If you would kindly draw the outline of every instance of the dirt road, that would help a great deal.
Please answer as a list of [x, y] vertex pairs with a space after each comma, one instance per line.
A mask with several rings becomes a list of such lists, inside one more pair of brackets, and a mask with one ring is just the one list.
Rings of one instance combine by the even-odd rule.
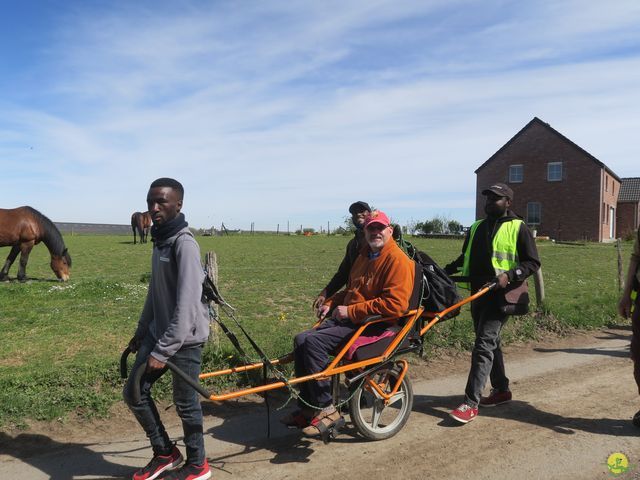
[[[461, 427], [448, 419], [448, 412], [461, 401], [469, 363], [469, 355], [435, 359], [426, 366], [411, 366], [415, 398], [409, 422], [397, 436], [383, 442], [369, 442], [358, 438], [351, 427], [330, 445], [303, 438], [278, 424], [277, 419], [283, 412], [271, 412], [272, 438], [266, 439], [266, 419], [264, 406], [247, 401], [206, 406], [206, 448], [215, 479], [288, 479], [311, 478], [315, 480], [339, 478], [442, 479], [575, 479], [640, 478], [640, 430], [631, 425], [630, 418], [640, 407], [640, 400], [632, 376], [632, 366], [628, 356], [629, 328], [620, 328], [506, 348], [506, 363], [515, 399], [509, 404], [483, 410], [474, 422]], [[145, 438], [130, 415], [119, 408], [119, 414], [110, 422], [77, 423], [37, 425], [24, 432], [0, 432], [0, 478], [56, 479], [126, 478], [133, 468], [145, 464], [150, 454]], [[614, 453], [623, 453], [631, 464], [626, 473], [614, 475], [607, 470], [607, 458]], [[179, 437], [181, 430], [173, 413], [165, 412], [172, 436]]]

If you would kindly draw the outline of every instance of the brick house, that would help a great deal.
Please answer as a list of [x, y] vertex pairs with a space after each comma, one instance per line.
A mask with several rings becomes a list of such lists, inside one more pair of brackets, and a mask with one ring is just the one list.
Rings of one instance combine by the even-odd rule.
[[522, 217], [537, 235], [543, 235], [558, 240], [571, 241], [575, 240], [608, 241], [616, 238], [616, 208], [622, 180], [602, 162], [541, 120], [535, 117], [475, 171], [477, 178], [476, 203], [476, 218], [484, 218], [484, 197], [481, 193], [483, 189], [495, 182], [504, 182], [514, 190], [513, 211]]
[[627, 237], [630, 233], [635, 232], [640, 224], [640, 177], [632, 177], [630, 178], [623, 178], [618, 199], [616, 219], [617, 227], [617, 233], [619, 237], [623, 238]]

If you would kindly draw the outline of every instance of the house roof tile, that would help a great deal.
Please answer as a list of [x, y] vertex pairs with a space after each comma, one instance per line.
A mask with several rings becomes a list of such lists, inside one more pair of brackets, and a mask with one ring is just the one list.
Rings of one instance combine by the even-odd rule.
[[640, 202], [640, 177], [630, 177], [628, 178], [622, 178], [622, 180], [618, 198], [618, 202]]

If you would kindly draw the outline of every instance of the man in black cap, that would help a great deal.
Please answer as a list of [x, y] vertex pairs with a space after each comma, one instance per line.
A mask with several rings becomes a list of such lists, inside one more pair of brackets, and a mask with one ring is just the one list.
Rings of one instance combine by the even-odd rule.
[[369, 204], [363, 201], [358, 201], [351, 204], [349, 208], [349, 212], [352, 217], [352, 221], [356, 229], [354, 238], [350, 240], [347, 245], [345, 255], [337, 271], [330, 281], [318, 295], [313, 303], [313, 308], [317, 311], [322, 306], [326, 299], [338, 292], [347, 282], [351, 268], [361, 249], [364, 244], [364, 239], [363, 226], [367, 216], [372, 212]]
[[[524, 222], [510, 210], [514, 193], [511, 188], [502, 183], [496, 183], [481, 192], [486, 196], [485, 211], [487, 218], [477, 221], [471, 226], [463, 244], [462, 254], [444, 269], [450, 274], [462, 270], [462, 276], [469, 279], [471, 292], [475, 293], [489, 283], [496, 283], [495, 289], [472, 302], [471, 310], [476, 338], [472, 354], [471, 366], [465, 391], [465, 401], [449, 415], [458, 422], [467, 423], [478, 415], [478, 406], [489, 407], [508, 402], [512, 397], [505, 371], [501, 348], [500, 333], [509, 315], [525, 313], [528, 305], [528, 296], [526, 278], [538, 270], [540, 263], [534, 239]], [[488, 376], [493, 389], [488, 397], [481, 397]]]

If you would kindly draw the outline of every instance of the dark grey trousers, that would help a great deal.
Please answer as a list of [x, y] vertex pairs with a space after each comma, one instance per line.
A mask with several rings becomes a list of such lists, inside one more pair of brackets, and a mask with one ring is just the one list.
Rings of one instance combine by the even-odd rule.
[[[144, 430], [149, 439], [155, 455], [160, 454], [166, 454], [171, 450], [172, 445], [151, 395], [151, 389], [154, 383], [165, 373], [166, 369], [149, 374], [145, 372], [140, 381], [140, 387], [141, 399], [140, 403], [135, 403], [132, 394], [134, 373], [141, 364], [146, 363], [149, 356], [156, 343], [148, 335], [138, 350], [135, 362], [123, 391], [124, 400]], [[198, 394], [193, 388], [172, 372], [173, 380], [173, 400], [182, 423], [187, 456], [186, 463], [191, 464], [202, 465], [206, 457], [203, 434], [203, 416]], [[193, 379], [198, 381], [201, 368], [202, 345], [181, 348], [170, 360]]]
[[487, 294], [472, 303], [471, 310], [476, 338], [472, 354], [471, 366], [465, 391], [465, 403], [475, 407], [478, 405], [488, 377], [490, 378], [492, 387], [502, 391], [509, 390], [509, 380], [506, 376], [500, 338], [502, 328], [508, 319], [508, 316], [500, 312], [499, 307], [500, 303], [496, 295], [502, 295], [499, 292]]

